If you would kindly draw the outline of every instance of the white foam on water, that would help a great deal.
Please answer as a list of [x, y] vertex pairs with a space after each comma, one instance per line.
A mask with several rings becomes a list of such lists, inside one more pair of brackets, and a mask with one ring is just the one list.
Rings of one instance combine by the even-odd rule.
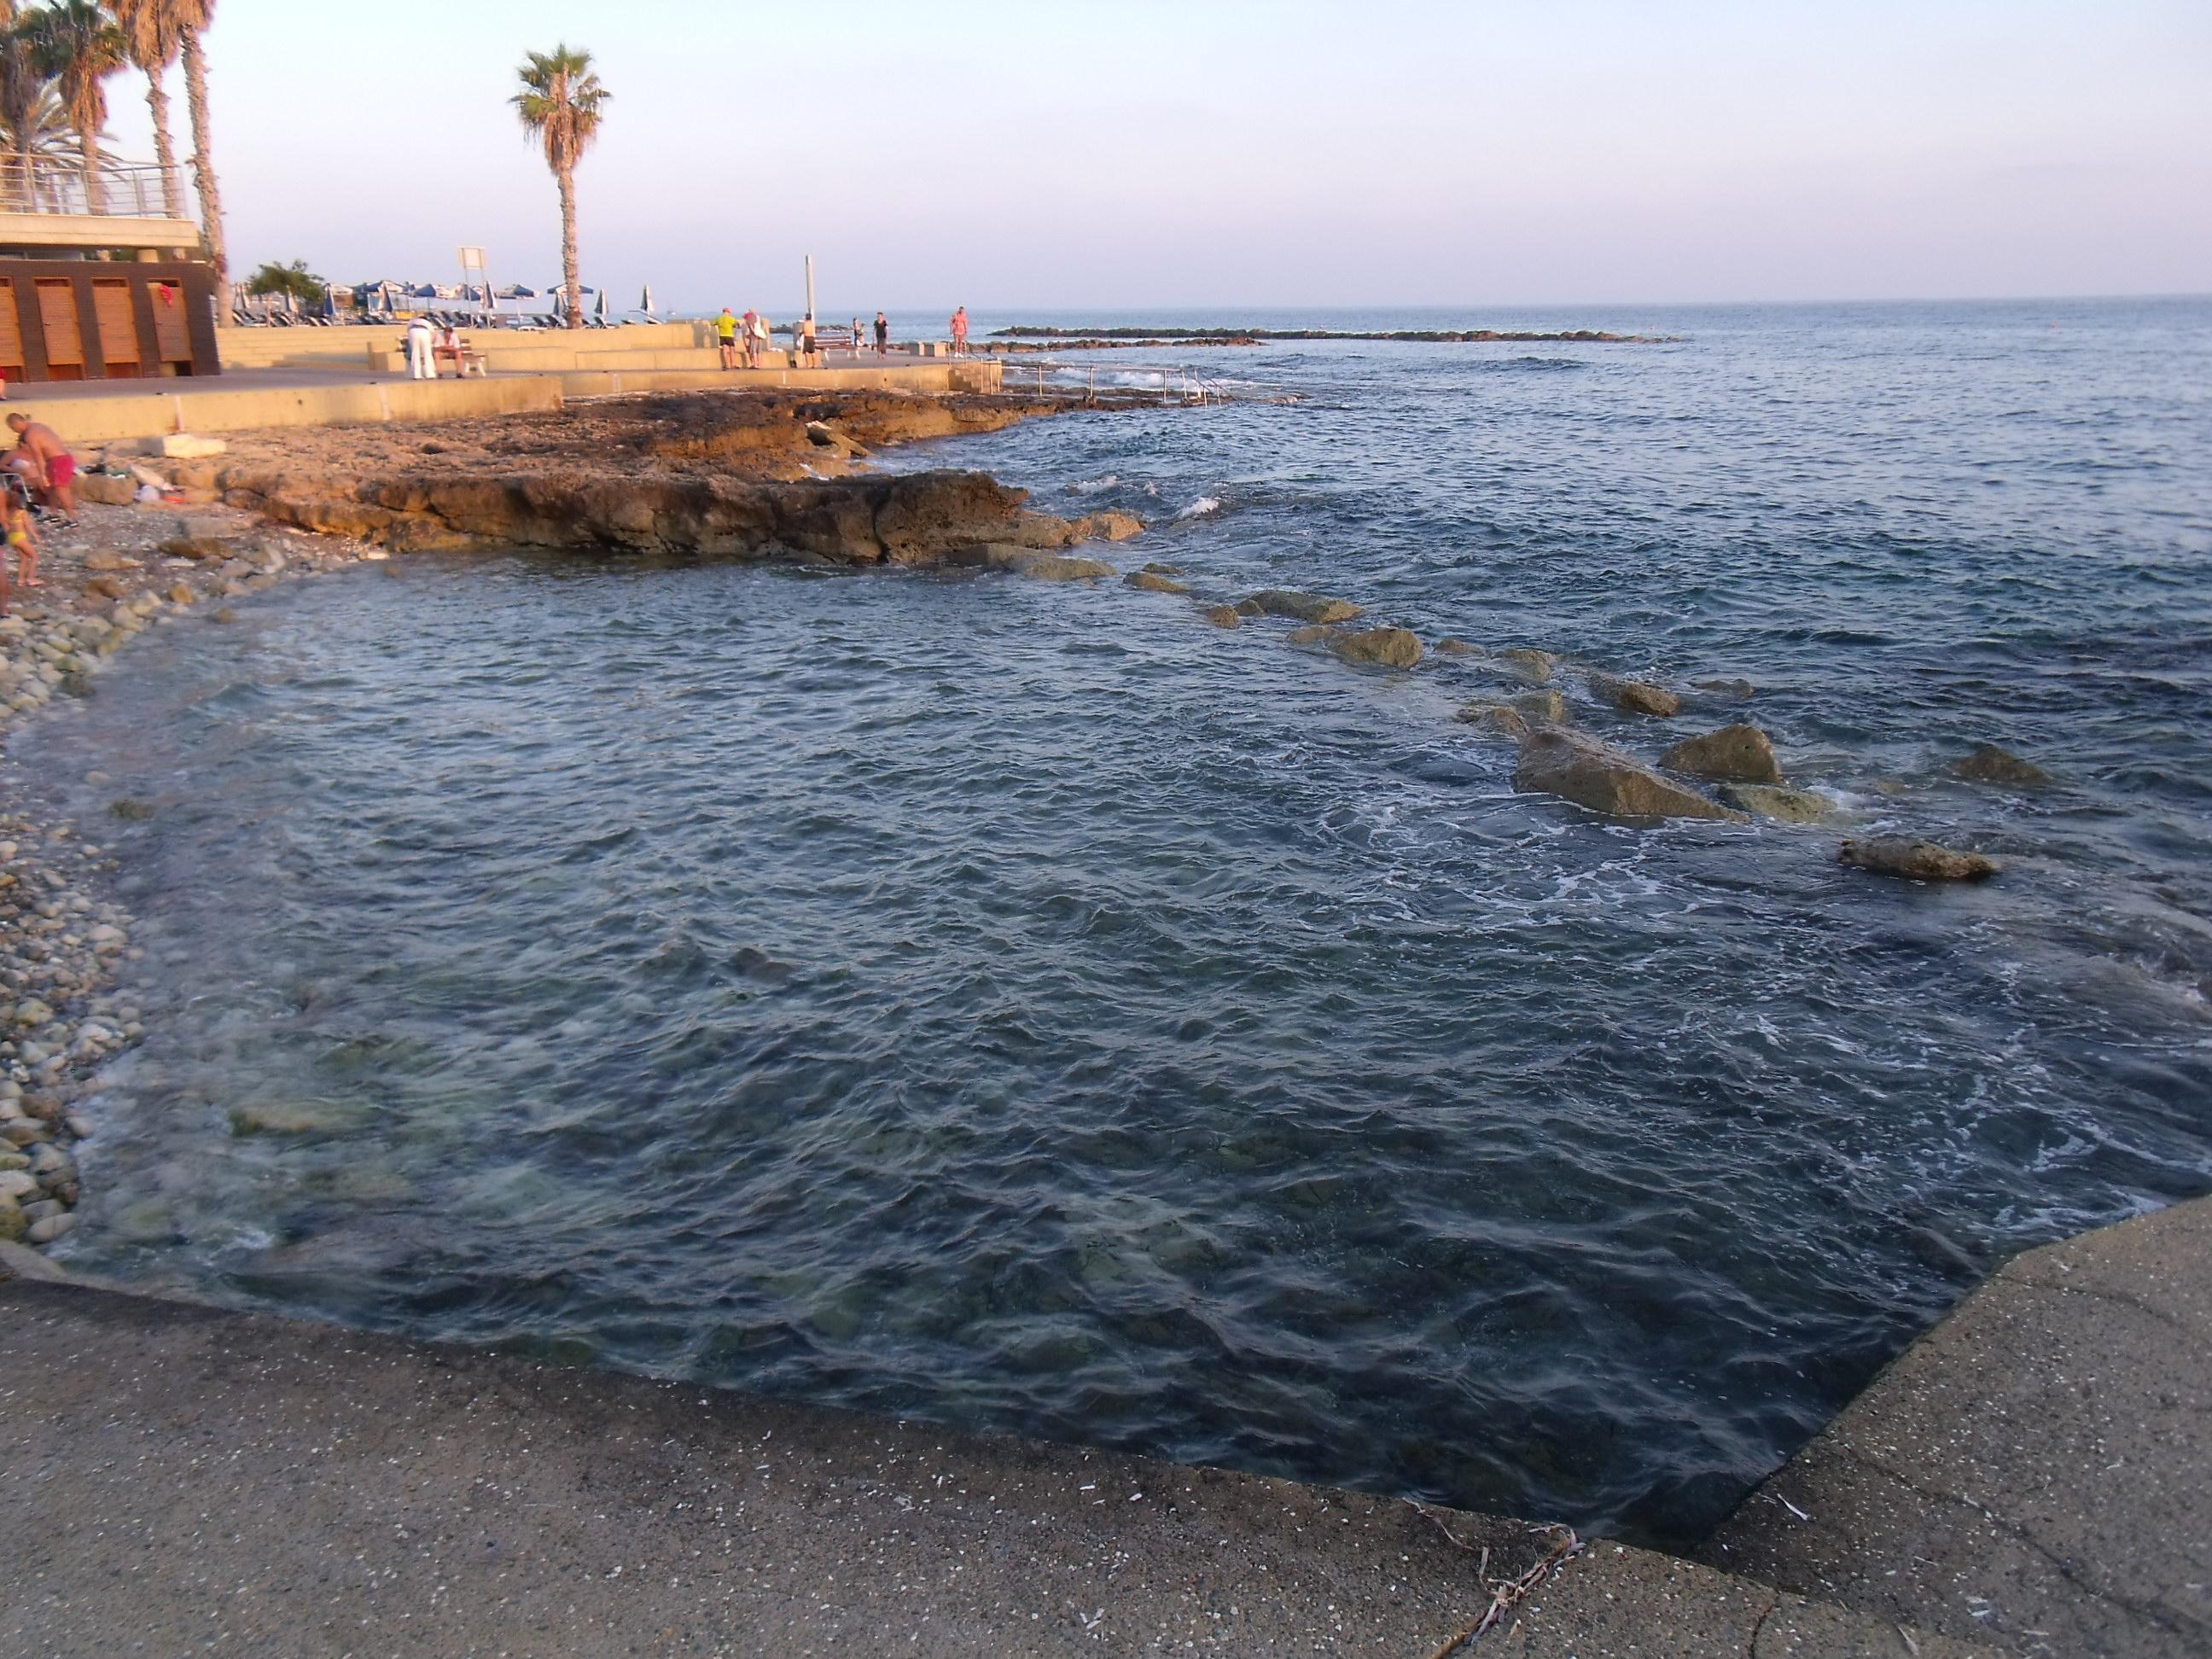
[[1175, 515], [1178, 521], [1205, 516], [1218, 510], [1222, 504], [1218, 498], [1209, 496], [1201, 496], [1190, 503]]
[[1098, 478], [1075, 483], [1068, 486], [1070, 492], [1080, 495], [1097, 494], [1117, 486], [1120, 481], [1117, 474], [1109, 473]]

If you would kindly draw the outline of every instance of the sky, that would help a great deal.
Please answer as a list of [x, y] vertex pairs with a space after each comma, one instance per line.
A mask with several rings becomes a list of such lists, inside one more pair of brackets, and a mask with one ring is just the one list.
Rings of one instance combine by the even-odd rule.
[[[300, 258], [331, 280], [458, 280], [457, 246], [484, 246], [495, 280], [547, 287], [559, 276], [556, 189], [506, 103], [524, 52], [564, 42], [591, 50], [613, 99], [602, 137], [578, 173], [585, 276], [629, 304], [648, 281], [664, 308], [794, 308], [805, 253], [817, 257], [824, 313], [966, 305], [981, 311], [1419, 305], [1474, 307], [2212, 292], [2212, 0], [1479, 0], [1252, 1], [945, 0], [772, 9], [718, 0], [380, 0], [367, 7], [222, 0], [209, 41], [216, 145], [234, 268]], [[124, 75], [109, 88], [117, 149], [150, 157], [143, 81]]]

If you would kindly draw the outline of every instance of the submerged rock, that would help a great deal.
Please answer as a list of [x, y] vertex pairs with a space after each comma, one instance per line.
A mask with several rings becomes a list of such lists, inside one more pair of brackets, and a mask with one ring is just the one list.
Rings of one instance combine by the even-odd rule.
[[1075, 521], [1075, 527], [1081, 539], [1087, 540], [1103, 539], [1115, 544], [1125, 541], [1142, 533], [1146, 527], [1142, 520], [1129, 514], [1115, 511], [1108, 511], [1085, 516]]
[[1728, 697], [1747, 701], [1755, 695], [1755, 688], [1749, 681], [1741, 678], [1709, 678], [1695, 682], [1695, 689], [1717, 697]]
[[1151, 562], [1141, 568], [1147, 574], [1173, 577], [1185, 574], [1182, 568], [1164, 562]]
[[1126, 574], [1123, 579], [1124, 585], [1135, 590], [1182, 595], [1190, 592], [1188, 586], [1147, 568]]
[[1329, 641], [1331, 648], [1339, 658], [1349, 663], [1406, 669], [1416, 665], [1423, 656], [1423, 646], [1416, 635], [1401, 628], [1385, 627], [1341, 635]]
[[1656, 718], [1668, 718], [1680, 712], [1680, 697], [1657, 686], [1595, 672], [1589, 678], [1589, 686], [1593, 696], [1624, 713], [1638, 714]]
[[1025, 558], [1013, 562], [1009, 567], [1013, 574], [1028, 579], [1059, 581], [1091, 580], [1114, 575], [1114, 568], [1100, 561], [1047, 553], [1033, 553]]
[[1747, 723], [1736, 723], [1677, 744], [1661, 756], [1660, 763], [1663, 768], [1713, 780], [1753, 784], [1780, 785], [1784, 776], [1770, 739], [1761, 728]]
[[1336, 626], [1327, 624], [1307, 624], [1291, 630], [1285, 637], [1289, 643], [1301, 646], [1324, 642], [1334, 637], [1340, 630]]
[[1244, 616], [1285, 617], [1310, 624], [1345, 622], [1360, 615], [1363, 608], [1340, 599], [1297, 591], [1265, 589], [1242, 600], [1236, 608]]
[[1995, 860], [1980, 854], [1956, 851], [1929, 842], [1903, 837], [1881, 837], [1843, 842], [1838, 860], [1845, 866], [1888, 876], [1925, 881], [1980, 880], [1996, 873], [2001, 866]]
[[1207, 607], [1200, 612], [1205, 620], [1216, 627], [1226, 629], [1233, 629], [1241, 626], [1243, 616], [1236, 606], [1224, 604]]
[[1455, 717], [1459, 722], [1477, 726], [1492, 732], [1517, 741], [1527, 738], [1530, 729], [1528, 723], [1521, 712], [1509, 705], [1495, 702], [1478, 701], [1463, 705]]
[[1949, 768], [1950, 775], [1963, 781], [1990, 784], [2036, 787], [2051, 784], [2051, 775], [2033, 763], [1996, 745], [1982, 744]]
[[1478, 647], [1467, 641], [1455, 637], [1448, 636], [1437, 641], [1432, 648], [1437, 654], [1457, 656], [1477, 654]]
[[1564, 721], [1566, 717], [1566, 707], [1564, 696], [1558, 690], [1549, 688], [1516, 696], [1511, 700], [1513, 708], [1530, 720], [1550, 722]]
[[1671, 781], [1626, 753], [1564, 727], [1541, 725], [1532, 731], [1524, 746], [1516, 775], [1516, 787], [1527, 792], [1550, 793], [1600, 812], [1626, 817], [1729, 819], [1738, 816], [1708, 798]]
[[1557, 661], [1551, 653], [1530, 647], [1515, 647], [1497, 653], [1498, 659], [1512, 666], [1532, 684], [1543, 684], [1552, 678]]
[[1836, 801], [1814, 791], [1748, 783], [1724, 783], [1717, 792], [1721, 799], [1732, 807], [1778, 821], [1806, 823], [1823, 823], [1835, 817], [1840, 810]]

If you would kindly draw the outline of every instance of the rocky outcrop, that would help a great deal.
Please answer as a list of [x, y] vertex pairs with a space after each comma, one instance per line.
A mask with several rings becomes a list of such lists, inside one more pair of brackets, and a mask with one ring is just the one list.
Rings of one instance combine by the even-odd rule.
[[1711, 799], [1668, 780], [1627, 754], [1578, 732], [1553, 725], [1533, 728], [1523, 747], [1516, 775], [1516, 787], [1527, 792], [1553, 794], [1596, 811], [1623, 817], [1728, 819], [1737, 816]]
[[1525, 735], [1533, 726], [1564, 720], [1565, 714], [1565, 700], [1556, 690], [1547, 689], [1519, 696], [1506, 702], [1492, 698], [1474, 700], [1463, 705], [1454, 717], [1462, 723], [1474, 724], [1516, 736]]
[[1498, 660], [1510, 666], [1529, 683], [1541, 684], [1552, 679], [1557, 661], [1551, 653], [1530, 647], [1515, 647], [1497, 653]]
[[1328, 624], [1307, 624], [1291, 629], [1284, 636], [1287, 643], [1302, 646], [1325, 643], [1337, 636], [1341, 630], [1338, 626]]
[[1711, 780], [1751, 784], [1780, 785], [1784, 775], [1770, 739], [1759, 726], [1737, 722], [1706, 734], [1680, 742], [1662, 754], [1659, 764], [1665, 769]]
[[1589, 676], [1589, 688], [1594, 697], [1621, 712], [1667, 719], [1680, 712], [1680, 701], [1674, 694], [1647, 683], [1632, 681], [1595, 672]]
[[1984, 879], [1997, 872], [2001, 866], [1994, 860], [1981, 854], [1956, 851], [1930, 842], [1901, 837], [1884, 837], [1845, 841], [1838, 850], [1838, 861], [1846, 866], [1887, 876], [1930, 882], [1968, 881]]
[[981, 543], [1062, 547], [1074, 540], [1066, 522], [1023, 512], [1026, 494], [977, 472], [939, 472], [792, 482], [666, 475], [626, 477], [589, 472], [471, 477], [441, 474], [324, 485], [289, 474], [233, 475], [228, 481], [228, 500], [283, 523], [410, 551], [483, 545], [602, 548], [765, 557], [780, 550], [811, 554], [847, 564], [933, 564]]
[[1307, 623], [1332, 623], [1347, 621], [1360, 615], [1362, 608], [1344, 599], [1301, 592], [1284, 590], [1262, 590], [1241, 601], [1236, 608], [1247, 617], [1285, 617]]
[[1836, 801], [1814, 791], [1749, 783], [1723, 783], [1717, 792], [1722, 800], [1732, 807], [1776, 821], [1815, 824], [1831, 820], [1841, 811]]
[[1357, 665], [1407, 669], [1419, 664], [1425, 650], [1417, 635], [1401, 628], [1385, 627], [1340, 635], [1329, 641], [1330, 649], [1342, 660]]
[[1188, 594], [1190, 591], [1188, 587], [1165, 576], [1146, 569], [1128, 574], [1123, 579], [1125, 586], [1136, 590], [1179, 595]]
[[1436, 641], [1432, 648], [1438, 655], [1463, 656], [1477, 654], [1478, 647], [1466, 641], [1448, 635]]
[[1563, 695], [1555, 689], [1547, 688], [1511, 698], [1512, 706], [1527, 719], [1536, 721], [1559, 722], [1566, 719], [1566, 706]]
[[1964, 781], [1992, 785], [2033, 787], [2045, 786], [2053, 781], [2048, 772], [2020, 757], [1995, 745], [1982, 744], [1948, 768], [1951, 776]]
[[1205, 608], [1201, 613], [1203, 619], [1215, 627], [1225, 629], [1234, 629], [1241, 626], [1243, 617], [1237, 607], [1224, 604]]

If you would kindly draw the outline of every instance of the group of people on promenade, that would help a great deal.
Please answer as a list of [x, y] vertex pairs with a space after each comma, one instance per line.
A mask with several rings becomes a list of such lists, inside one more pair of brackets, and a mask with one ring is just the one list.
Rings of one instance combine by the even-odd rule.
[[[773, 328], [766, 316], [750, 308], [740, 316], [726, 305], [713, 322], [723, 370], [760, 369], [769, 349]], [[791, 325], [797, 368], [822, 368], [824, 362], [816, 319], [810, 313]], [[949, 319], [953, 356], [968, 355], [969, 318], [963, 304]], [[886, 313], [879, 309], [872, 323], [872, 337], [875, 356], [884, 358], [890, 352], [890, 323]], [[849, 323], [850, 348], [855, 357], [861, 354], [870, 334], [857, 316]]]
[[[33, 590], [41, 586], [36, 575], [39, 550], [33, 523], [33, 505], [58, 515], [64, 526], [74, 526], [76, 508], [73, 490], [76, 466], [75, 458], [52, 428], [15, 411], [7, 417], [8, 428], [16, 435], [16, 447], [5, 463], [5, 480], [0, 480], [0, 534], [4, 534], [6, 548], [0, 555], [0, 616], [8, 615], [14, 584]], [[8, 569], [9, 554], [15, 566], [12, 585]]]

